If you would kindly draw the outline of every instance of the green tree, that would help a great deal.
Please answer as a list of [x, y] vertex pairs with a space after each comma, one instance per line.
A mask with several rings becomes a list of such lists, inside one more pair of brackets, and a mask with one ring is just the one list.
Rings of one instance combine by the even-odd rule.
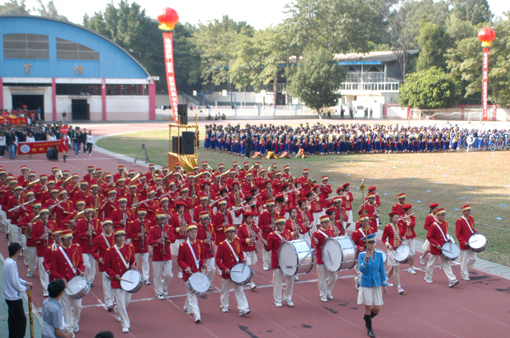
[[254, 31], [253, 27], [242, 21], [236, 22], [227, 16], [223, 16], [221, 20], [214, 20], [206, 24], [200, 23], [194, 32], [192, 41], [196, 47], [201, 57], [202, 65], [203, 66], [201, 75], [204, 83], [212, 82], [218, 85], [225, 82], [229, 83], [229, 70], [235, 62], [238, 49], [238, 45], [245, 35], [249, 37], [253, 36]]
[[487, 0], [449, 0], [449, 4], [451, 8], [451, 12], [456, 15], [459, 19], [465, 21], [469, 21], [473, 25], [478, 25], [476, 24], [492, 21], [493, 15], [491, 11]]
[[340, 87], [345, 78], [346, 72], [345, 67], [339, 65], [334, 59], [332, 53], [323, 48], [310, 48], [305, 51], [303, 58], [299, 62], [296, 68], [290, 72], [290, 85], [288, 89], [291, 94], [305, 103], [305, 105], [318, 111], [324, 107], [336, 106], [341, 95], [340, 92]]
[[408, 74], [406, 82], [400, 88], [400, 92], [398, 96], [398, 101], [401, 106], [409, 106], [414, 108], [429, 109], [443, 108], [450, 107], [457, 103], [461, 95], [460, 84], [451, 76], [444, 73], [444, 71], [436, 67], [432, 67], [415, 73]]
[[444, 70], [446, 69], [446, 63], [444, 55], [446, 52], [450, 44], [450, 38], [443, 28], [433, 23], [427, 22], [422, 22], [419, 34], [416, 39], [420, 52], [419, 56], [417, 60], [416, 69], [419, 71], [435, 66]]
[[[510, 103], [510, 51], [508, 47], [510, 44], [510, 20], [507, 15], [507, 18], [496, 23], [493, 28], [496, 33], [496, 38], [492, 43], [490, 48], [488, 88], [489, 100], [497, 104], [505, 105]], [[449, 49], [446, 56], [448, 67], [452, 75], [463, 83], [464, 96], [467, 97], [481, 94], [482, 78], [482, 62], [483, 57], [481, 43], [476, 36], [458, 41], [456, 47]], [[481, 24], [476, 27], [476, 31], [487, 25]]]
[[370, 41], [378, 43], [381, 38], [380, 29], [384, 24], [382, 16], [370, 7], [355, 0], [297, 0], [286, 6], [286, 12], [289, 16], [284, 22], [288, 29], [288, 34], [294, 37], [294, 43], [301, 45], [302, 49], [312, 46], [324, 48], [332, 53], [363, 52], [369, 51]]
[[64, 16], [59, 14], [53, 0], [48, 1], [47, 5], [44, 4], [42, 0], [37, 0], [38, 4], [39, 4], [39, 8], [36, 9], [40, 16], [42, 16], [56, 19], [64, 21], [70, 21]]
[[28, 15], [29, 11], [27, 10], [25, 0], [8, 0], [10, 1], [6, 2], [2, 5], [0, 5], [0, 14], [21, 14]]

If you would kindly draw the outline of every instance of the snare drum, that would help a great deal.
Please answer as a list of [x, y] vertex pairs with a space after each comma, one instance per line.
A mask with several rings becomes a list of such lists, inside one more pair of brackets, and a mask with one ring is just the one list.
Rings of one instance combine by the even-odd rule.
[[188, 290], [197, 295], [198, 295], [205, 292], [209, 289], [211, 283], [210, 282], [209, 278], [204, 274], [200, 272], [196, 272], [198, 273], [193, 273], [188, 279], [186, 282], [186, 287], [187, 285]]
[[446, 242], [442, 247], [441, 256], [448, 261], [453, 261], [457, 259], [460, 254], [460, 249], [458, 245], [454, 243], [450, 242]]
[[70, 296], [75, 299], [80, 299], [84, 297], [90, 290], [90, 286], [87, 282], [85, 278], [81, 276], [75, 276], [67, 283], [67, 287], [65, 289], [66, 294]]
[[487, 248], [488, 244], [488, 240], [484, 235], [480, 234], [474, 234], [469, 238], [468, 242], [469, 246], [473, 251], [478, 253], [483, 251]]
[[139, 291], [142, 287], [144, 283], [143, 275], [138, 271], [132, 269], [127, 271], [122, 275], [120, 283], [121, 288], [125, 291], [129, 293], [135, 293]]
[[394, 258], [398, 263], [405, 264], [410, 262], [413, 257], [413, 254], [410, 247], [406, 244], [402, 244], [395, 250], [394, 254]]
[[338, 237], [330, 237], [325, 240], [322, 250], [322, 256], [324, 264], [327, 270], [333, 272], [351, 269], [356, 265], [357, 259], [357, 247], [349, 236], [340, 236]]
[[314, 260], [312, 248], [306, 240], [302, 239], [298, 239], [282, 243], [279, 249], [278, 254], [280, 268], [285, 276], [290, 276], [309, 273], [313, 266]]
[[239, 263], [232, 268], [230, 273], [230, 277], [233, 282], [238, 285], [245, 285], [249, 283], [252, 279], [253, 275], [253, 270], [247, 265], [243, 263]]

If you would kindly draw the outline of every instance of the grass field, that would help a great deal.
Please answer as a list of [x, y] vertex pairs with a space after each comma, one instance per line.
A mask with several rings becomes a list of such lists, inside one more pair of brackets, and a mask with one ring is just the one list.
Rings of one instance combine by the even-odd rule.
[[[510, 152], [502, 151], [490, 152], [458, 152], [453, 153], [393, 154], [340, 155], [314, 156], [303, 159], [292, 158], [262, 161], [262, 165], [267, 168], [271, 163], [278, 163], [279, 170], [286, 164], [290, 165], [294, 176], [301, 176], [302, 168], [309, 168], [312, 177], [319, 182], [321, 176], [327, 174], [334, 189], [345, 182], [350, 182], [355, 199], [355, 214], [361, 205], [361, 192], [358, 188], [363, 177], [366, 186], [375, 185], [381, 200], [381, 215], [387, 215], [396, 201], [398, 192], [406, 192], [407, 202], [413, 204], [413, 209], [417, 219], [417, 235], [424, 240], [426, 233], [422, 226], [430, 203], [436, 202], [446, 209], [450, 235], [454, 235], [455, 222], [461, 215], [460, 207], [465, 204], [471, 204], [477, 227], [489, 240], [489, 247], [478, 256], [510, 267], [510, 203], [508, 195], [510, 190], [510, 171], [509, 166]], [[133, 157], [137, 155], [141, 143], [145, 143], [150, 160], [160, 165], [167, 165], [168, 139], [168, 130], [132, 133], [104, 138], [98, 141], [100, 147]], [[199, 163], [206, 159], [214, 169], [220, 163], [224, 163], [229, 168], [233, 160], [244, 161], [240, 157], [223, 153], [205, 151], [199, 148]], [[388, 217], [382, 216], [381, 221], [387, 223]]]

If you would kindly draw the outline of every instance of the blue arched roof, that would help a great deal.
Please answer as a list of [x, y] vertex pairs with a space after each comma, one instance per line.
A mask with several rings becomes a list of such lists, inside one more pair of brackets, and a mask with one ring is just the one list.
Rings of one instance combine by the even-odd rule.
[[[124, 49], [110, 40], [96, 33], [81, 26], [51, 18], [20, 15], [0, 15], [0, 77], [44, 77], [67, 78], [116, 78], [145, 79], [150, 75], [143, 66]], [[49, 43], [49, 59], [12, 59], [4, 58], [3, 34], [32, 34], [47, 35]], [[57, 38], [68, 40], [85, 46], [99, 53], [99, 61], [83, 60], [62, 60], [57, 58], [56, 42]], [[27, 61], [31, 64], [30, 75], [26, 74], [23, 66]], [[80, 64], [83, 68], [83, 74], [76, 74], [75, 67]]]

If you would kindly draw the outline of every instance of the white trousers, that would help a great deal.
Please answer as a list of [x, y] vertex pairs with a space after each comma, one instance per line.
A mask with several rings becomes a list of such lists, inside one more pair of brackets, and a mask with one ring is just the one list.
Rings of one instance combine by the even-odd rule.
[[456, 278], [452, 271], [450, 261], [445, 260], [442, 256], [430, 254], [430, 257], [426, 267], [426, 270], [425, 277], [428, 278], [432, 279], [435, 264], [438, 258], [439, 259], [441, 260], [441, 264], [444, 272], [450, 281], [455, 280]]
[[81, 314], [82, 306], [82, 299], [74, 299], [65, 292], [64, 292], [60, 299], [60, 303], [61, 303], [64, 316], [65, 330], [72, 331], [75, 326], [79, 322]]
[[115, 308], [115, 312], [120, 315], [121, 319], [122, 327], [125, 328], [130, 328], [130, 320], [127, 311], [127, 307], [131, 299], [132, 294], [127, 292], [120, 288], [113, 289], [113, 293], [114, 293], [117, 304]]
[[461, 250], [460, 252], [461, 274], [462, 278], [468, 278], [469, 276], [468, 269], [472, 268], [477, 259], [477, 257], [476, 252], [470, 249], [466, 250]]
[[85, 269], [84, 274], [85, 272], [85, 277], [88, 283], [92, 284], [95, 278], [96, 272], [96, 262], [92, 255], [90, 254], [84, 253], [83, 256], [84, 263]]
[[346, 210], [347, 216], [348, 216], [347, 221], [347, 223], [354, 224], [355, 222], [353, 220], [353, 211], [351, 210]]
[[216, 271], [215, 264], [215, 259], [213, 258], [208, 258], [210, 259], [206, 259], [206, 263], [207, 269], [206, 275], [208, 278], [211, 284], [211, 287], [215, 276]]
[[[273, 269], [273, 293], [275, 302], [282, 302], [283, 300], [288, 301], [292, 301], [292, 295], [294, 287], [294, 276], [288, 276], [284, 275], [281, 269]], [[284, 276], [286, 284], [285, 290], [283, 293], [283, 299], [282, 296], [282, 290], [283, 288], [282, 283]]]
[[28, 273], [34, 273], [37, 263], [37, 248], [35, 247], [27, 247], [24, 253], [28, 258], [29, 267], [28, 269]]
[[13, 243], [15, 242], [20, 243], [21, 232], [21, 228], [14, 224], [10, 224], [9, 226], [10, 238], [10, 242]]
[[200, 310], [198, 304], [198, 300], [197, 295], [192, 292], [187, 288], [187, 297], [184, 306], [184, 310], [186, 311], [190, 308], [193, 313], [194, 317], [194, 319], [198, 319], [201, 318]]
[[47, 289], [49, 282], [49, 276], [43, 264], [44, 260], [44, 257], [37, 257], [37, 261], [39, 272], [40, 281], [43, 289], [43, 293], [45, 296], [48, 292]]
[[154, 261], [152, 262], [154, 274], [154, 287], [156, 296], [163, 294], [165, 289], [166, 291], [173, 277], [172, 268], [172, 260], [166, 261]]
[[102, 272], [101, 272], [103, 288], [104, 299], [104, 303], [105, 303], [107, 307], [109, 307], [113, 306], [113, 294], [111, 284], [111, 280], [109, 276], [106, 271]]
[[222, 279], [222, 284], [220, 300], [222, 309], [224, 307], [229, 307], [229, 294], [231, 286], [233, 286], [234, 291], [237, 302], [239, 312], [240, 311], [248, 310], [249, 307], [247, 299], [242, 286], [238, 285], [234, 283], [229, 279]]
[[[150, 267], [149, 262], [149, 253], [136, 253], [135, 256], [137, 266], [137, 270], [140, 271], [140, 267], [141, 267], [144, 280], [147, 281], [149, 280]], [[141, 259], [142, 263], [139, 263]]]
[[318, 285], [321, 298], [326, 296], [332, 293], [335, 283], [338, 277], [336, 272], [329, 272], [323, 264], [317, 264], [318, 276]]
[[245, 251], [247, 252], [243, 252], [248, 266], [254, 265], [256, 264], [258, 260], [255, 251]]
[[262, 255], [263, 267], [269, 269], [271, 266], [271, 252], [264, 250], [262, 250]]

